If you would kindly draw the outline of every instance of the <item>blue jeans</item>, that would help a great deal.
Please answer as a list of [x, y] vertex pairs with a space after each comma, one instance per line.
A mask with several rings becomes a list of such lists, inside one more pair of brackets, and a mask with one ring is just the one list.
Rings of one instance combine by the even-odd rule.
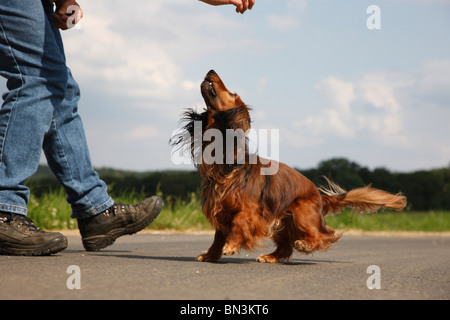
[[24, 182], [37, 170], [43, 149], [50, 167], [67, 192], [67, 201], [72, 205], [72, 218], [86, 218], [104, 211], [114, 203], [108, 194], [106, 185], [99, 177], [92, 166], [82, 122], [77, 110], [80, 93], [79, 88], [66, 65], [64, 50], [60, 32], [52, 25], [53, 5], [46, 0], [0, 0], [0, 75], [6, 78], [8, 91], [3, 94], [3, 103], [0, 110], [0, 211], [27, 215], [27, 205], [30, 193]]

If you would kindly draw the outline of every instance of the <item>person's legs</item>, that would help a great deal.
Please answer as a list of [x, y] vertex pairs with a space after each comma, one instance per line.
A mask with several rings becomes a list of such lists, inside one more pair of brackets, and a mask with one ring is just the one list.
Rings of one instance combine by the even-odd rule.
[[48, 26], [49, 22], [41, 2], [30, 0], [21, 1], [5, 0], [0, 3], [0, 74], [8, 79], [7, 83], [8, 91], [3, 96], [4, 101], [0, 111], [0, 210], [26, 215], [29, 190], [23, 183], [35, 172], [39, 163], [44, 135], [49, 128], [53, 114], [54, 106], [62, 101], [64, 97], [67, 78], [67, 72], [61, 62], [64, 58], [54, 43], [47, 35]]
[[2, 35], [0, 41], [0, 74], [7, 78], [9, 91], [4, 96], [4, 102], [0, 112], [0, 210], [25, 214], [30, 190], [23, 184], [36, 170], [39, 163], [42, 148], [44, 149], [49, 165], [68, 193], [68, 202], [72, 205], [73, 217], [77, 218], [88, 217], [103, 211], [112, 205], [113, 201], [108, 195], [105, 183], [99, 179], [91, 164], [83, 126], [77, 111], [79, 96], [78, 86], [66, 66], [62, 41], [59, 31], [52, 25], [53, 6], [46, 0], [39, 2], [31, 0], [19, 1], [7, 0], [0, 5], [0, 23]]
[[24, 182], [37, 170], [43, 148], [50, 167], [64, 187], [68, 195], [67, 201], [72, 205], [72, 217], [77, 218], [85, 246], [87, 250], [99, 250], [112, 243], [119, 236], [137, 232], [153, 221], [162, 209], [162, 200], [156, 197], [148, 198], [136, 206], [115, 204], [107, 192], [106, 184], [101, 180], [91, 164], [82, 122], [77, 112], [77, 106], [80, 95], [78, 87], [65, 63], [64, 49], [59, 31], [52, 25], [53, 5], [46, 0], [39, 1], [31, 0], [3, 0], [0, 4], [0, 75], [6, 77], [8, 90], [3, 96], [4, 101], [0, 111], [0, 254], [23, 254], [30, 255], [55, 253], [67, 247], [67, 239], [58, 233], [47, 233], [34, 226], [26, 216], [29, 191]]
[[58, 252], [67, 248], [67, 238], [59, 233], [45, 232], [36, 227], [26, 215], [29, 191], [24, 182], [36, 171], [39, 162], [45, 133], [49, 130], [54, 111], [54, 106], [60, 104], [64, 99], [68, 77], [63, 57], [53, 35], [49, 33], [49, 19], [45, 12], [43, 2], [31, 0], [16, 1], [12, 0], [3, 0], [0, 4], [0, 75], [6, 78], [8, 91], [3, 96], [4, 101], [0, 110], [0, 254], [17, 255], [44, 255]]
[[90, 217], [102, 212], [113, 205], [114, 202], [107, 192], [107, 186], [99, 177], [97, 173], [92, 166], [83, 126], [81, 119], [77, 112], [78, 101], [80, 96], [79, 87], [68, 70], [67, 92], [64, 99], [60, 105], [55, 107], [54, 114], [49, 129], [44, 137], [43, 148], [49, 165], [53, 172], [64, 187], [68, 195], [67, 200], [71, 205], [72, 209], [72, 217], [80, 219]]

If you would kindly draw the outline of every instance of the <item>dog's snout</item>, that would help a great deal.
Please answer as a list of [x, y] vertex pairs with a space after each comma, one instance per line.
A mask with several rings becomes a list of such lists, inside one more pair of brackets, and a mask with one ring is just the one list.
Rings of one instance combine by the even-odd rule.
[[217, 74], [214, 70], [210, 70], [207, 74], [207, 76], [213, 75], [217, 75]]

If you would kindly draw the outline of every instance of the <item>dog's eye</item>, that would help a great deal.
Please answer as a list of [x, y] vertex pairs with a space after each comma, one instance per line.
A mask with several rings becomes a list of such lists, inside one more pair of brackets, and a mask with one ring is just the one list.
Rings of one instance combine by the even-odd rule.
[[232, 96], [234, 98], [238, 97], [237, 96], [237, 94], [235, 93], [229, 93], [231, 97]]

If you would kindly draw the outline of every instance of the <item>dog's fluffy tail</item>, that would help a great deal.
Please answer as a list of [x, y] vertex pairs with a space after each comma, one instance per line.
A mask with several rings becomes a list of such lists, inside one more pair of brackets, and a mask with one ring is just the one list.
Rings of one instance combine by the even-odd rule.
[[355, 189], [348, 192], [343, 189], [328, 179], [326, 179], [328, 183], [328, 188], [322, 187], [318, 188], [322, 192], [323, 212], [323, 216], [330, 214], [338, 214], [344, 209], [348, 207], [359, 213], [369, 213], [377, 211], [381, 208], [385, 208], [398, 211], [402, 210], [407, 205], [406, 197], [399, 193], [395, 195], [378, 189], [373, 188], [369, 185], [364, 187]]

